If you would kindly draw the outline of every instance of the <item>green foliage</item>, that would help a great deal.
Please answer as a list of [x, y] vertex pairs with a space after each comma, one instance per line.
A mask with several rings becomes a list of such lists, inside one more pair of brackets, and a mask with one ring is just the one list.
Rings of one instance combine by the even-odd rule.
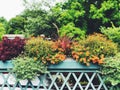
[[25, 20], [24, 18], [20, 16], [17, 16], [11, 19], [10, 20], [8, 23], [9, 27], [8, 28], [8, 33], [13, 34], [20, 34], [24, 32], [24, 28]]
[[107, 82], [109, 82], [114, 86], [118, 84], [120, 84], [120, 53], [116, 55], [117, 56], [107, 58], [106, 57], [105, 62], [102, 66], [102, 70], [101, 68], [102, 72], [102, 73], [105, 78]]
[[119, 84], [115, 86], [111, 86], [109, 87], [110, 89], [108, 90], [120, 90], [120, 84]]
[[114, 4], [112, 0], [111, 1], [109, 0], [105, 1], [104, 0], [101, 4], [101, 8], [98, 9], [94, 4], [91, 4], [90, 8], [91, 16], [93, 19], [102, 19], [103, 24], [104, 23], [110, 21], [110, 18], [106, 17], [104, 12], [109, 11], [107, 10], [112, 10], [114, 8]]
[[5, 29], [6, 33], [7, 33], [8, 26], [8, 22], [4, 17], [0, 17], [0, 23], [2, 23]]
[[[77, 26], [81, 27], [85, 29], [87, 29], [88, 33], [99, 32], [100, 32], [99, 28], [101, 27], [99, 26], [105, 26], [107, 27], [111, 25], [110, 23], [111, 21], [116, 25], [114, 26], [119, 26], [120, 24], [120, 17], [119, 19], [120, 15], [119, 10], [120, 6], [119, 4], [119, 0], [68, 0], [67, 2], [62, 5], [63, 12], [59, 18], [60, 18], [60, 24], [65, 25], [63, 24], [67, 25], [65, 24], [72, 21], [73, 23], [74, 21], [75, 26]], [[79, 15], [78, 13], [79, 11]]]
[[71, 38], [76, 40], [80, 40], [80, 39], [84, 38], [86, 33], [85, 30], [81, 30], [80, 28], [75, 27], [74, 23], [68, 23], [67, 25], [60, 28], [59, 33], [60, 36], [65, 36], [65, 35]]
[[35, 36], [37, 36], [41, 34], [43, 34], [48, 37], [51, 37], [55, 32], [56, 34], [56, 30], [55, 29], [57, 28], [53, 28], [53, 23], [52, 25], [53, 22], [49, 20], [51, 20], [51, 16], [49, 17], [48, 13], [46, 11], [42, 10], [25, 10], [23, 14], [22, 13], [22, 18], [23, 16], [26, 20], [26, 23], [24, 27], [25, 27], [25, 31], [29, 31], [29, 33]]
[[[51, 52], [51, 44], [52, 46], [51, 41], [44, 40], [44, 39], [40, 37], [35, 37], [37, 38], [33, 37], [28, 40], [27, 41], [25, 47], [26, 56], [27, 55], [30, 57], [34, 58], [34, 60], [40, 60], [41, 62], [42, 58], [43, 58], [48, 56]], [[47, 63], [45, 62], [43, 61], [43, 63]]]
[[68, 1], [69, 5], [69, 6], [65, 8], [65, 5], [68, 3], [63, 4], [62, 7], [62, 13], [61, 11], [60, 15], [57, 20], [59, 22], [60, 26], [60, 35], [62, 36], [67, 35], [71, 38], [77, 38], [75, 39], [82, 38], [85, 36], [86, 28], [87, 30], [86, 25], [86, 21], [84, 20], [85, 12], [84, 8], [83, 7], [82, 3], [76, 2], [78, 1], [74, 1], [70, 3]]
[[30, 79], [36, 78], [34, 77], [44, 73], [47, 73], [47, 68], [44, 64], [39, 61], [36, 61], [32, 59], [34, 58], [25, 57], [21, 56], [23, 57], [18, 57], [13, 59], [13, 65], [14, 63], [13, 72], [15, 72], [15, 74], [18, 80], [23, 80], [28, 79], [32, 80]]
[[101, 32], [107, 36], [107, 37], [113, 41], [113, 42], [118, 43], [119, 47], [120, 45], [120, 27], [118, 27], [112, 26], [114, 27], [107, 27], [109, 28], [101, 27]]
[[97, 55], [98, 56], [103, 54], [105, 57], [110, 56], [114, 56], [117, 52], [117, 44], [116, 44], [113, 42], [107, 39], [104, 35], [95, 33], [96, 34], [90, 35], [84, 40], [82, 41], [84, 42], [80, 42], [85, 46], [85, 48], [89, 47], [90, 54], [91, 52], [93, 55]]
[[[63, 12], [61, 13], [59, 18], [58, 19], [61, 24], [62, 22], [62, 25], [64, 25], [70, 22], [74, 22], [75, 23], [79, 22], [79, 19], [83, 17], [84, 17], [85, 11], [81, 3], [77, 2], [75, 2], [73, 1], [69, 6], [69, 8], [63, 10]], [[82, 21], [82, 23], [83, 23], [83, 22]]]
[[[100, 26], [110, 27], [111, 26], [110, 22], [112, 22], [116, 25], [114, 26], [119, 26], [120, 24], [120, 15], [119, 10], [120, 6], [119, 4], [119, 0], [105, 0], [107, 1], [101, 0], [67, 0], [66, 2], [58, 4], [56, 4], [53, 8], [50, 3], [49, 5], [48, 2], [44, 0], [42, 4], [40, 0], [36, 0], [31, 3], [28, 2], [28, 0], [24, 0], [25, 4], [27, 6], [25, 10], [22, 15], [25, 19], [27, 23], [26, 23], [25, 27], [24, 25], [26, 31], [29, 31], [29, 33], [34, 35], [36, 36], [41, 34], [45, 34], [45, 36], [52, 37], [56, 37], [54, 36], [58, 35], [57, 31], [70, 23], [73, 23], [75, 28], [80, 28], [80, 30], [84, 30], [88, 32], [86, 33], [100, 32]], [[45, 10], [41, 7], [46, 6], [48, 7], [46, 8], [50, 7], [50, 9], [46, 10]], [[44, 3], [44, 1], [47, 2], [47, 3]], [[51, 2], [53, 1], [48, 1]], [[57, 25], [57, 29], [56, 27]]]
[[[30, 0], [24, 0], [24, 4], [26, 8], [22, 14], [22, 15], [26, 20], [25, 30], [28, 31], [29, 31], [29, 33], [35, 36], [39, 36], [37, 35], [43, 34], [48, 37], [55, 37], [57, 36], [57, 32], [56, 27], [52, 24], [56, 24], [57, 26], [56, 19], [58, 16], [59, 11], [55, 11], [55, 9], [51, 9], [52, 5], [53, 4], [49, 4], [53, 1], [43, 0], [34, 0], [31, 2], [28, 1]], [[58, 10], [57, 8], [56, 10]]]
[[[97, 29], [95, 30], [99, 29], [100, 26], [107, 26], [105, 27], [111, 26], [110, 22], [112, 21], [116, 26], [119, 26], [120, 24], [120, 17], [119, 19], [120, 15], [119, 11], [120, 5], [119, 4], [119, 0], [105, 0], [97, 1], [99, 0], [96, 0], [92, 1], [87, 1], [89, 2], [85, 4], [91, 3], [89, 5], [90, 9], [89, 10], [89, 14], [87, 13], [90, 19], [90, 22], [92, 23], [92, 26], [94, 26], [94, 29]], [[91, 22], [95, 22], [96, 23], [93, 23]], [[91, 29], [92, 27], [89, 26]], [[89, 24], [91, 25], [90, 23]]]
[[0, 24], [0, 40], [2, 40], [2, 37], [6, 32], [4, 25], [1, 23]]

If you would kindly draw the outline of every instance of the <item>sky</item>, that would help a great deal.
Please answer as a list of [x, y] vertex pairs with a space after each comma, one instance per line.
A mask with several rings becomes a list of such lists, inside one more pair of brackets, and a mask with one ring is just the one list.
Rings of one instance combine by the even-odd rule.
[[[23, 1], [24, 0], [0, 0], [0, 17], [4, 17], [5, 19], [9, 20], [17, 15], [18, 15], [24, 10]], [[52, 0], [50, 1], [60, 2], [65, 0]]]
[[3, 17], [8, 20], [13, 17], [14, 17], [19, 14], [24, 10], [24, 7], [22, 3], [23, 3], [23, 0], [0, 0], [0, 17]]

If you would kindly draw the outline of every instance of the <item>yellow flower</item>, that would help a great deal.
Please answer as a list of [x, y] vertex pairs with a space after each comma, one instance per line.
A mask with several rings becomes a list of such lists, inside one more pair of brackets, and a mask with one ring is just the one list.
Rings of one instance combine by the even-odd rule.
[[37, 59], [37, 57], [34, 57], [35, 62]]
[[86, 51], [86, 56], [89, 56], [90, 54], [90, 52], [88, 51]]

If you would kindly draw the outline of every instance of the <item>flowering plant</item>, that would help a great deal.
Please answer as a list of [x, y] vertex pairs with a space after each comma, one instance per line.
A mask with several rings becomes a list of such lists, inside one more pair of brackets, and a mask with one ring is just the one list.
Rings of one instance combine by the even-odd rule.
[[[35, 59], [33, 60], [40, 60], [45, 64], [50, 64], [48, 63], [55, 64], [65, 60], [68, 57], [70, 57], [76, 60], [77, 61], [87, 65], [88, 67], [90, 63], [90, 62], [99, 64], [103, 64], [104, 58], [105, 56], [114, 55], [116, 53], [117, 45], [116, 45], [112, 42], [108, 40], [100, 34], [95, 34], [91, 36], [88, 36], [86, 39], [78, 41], [73, 41], [69, 38], [66, 36], [61, 37], [56, 40], [57, 41], [50, 41], [43, 39], [45, 38], [38, 37], [34, 37], [30, 39], [26, 42], [25, 51], [27, 55], [33, 58]], [[108, 51], [112, 49], [113, 51], [110, 52]], [[96, 51], [96, 53], [92, 52], [95, 51]], [[100, 39], [101, 41], [97, 40]]]
[[81, 43], [77, 42], [73, 42], [72, 47], [72, 56], [75, 60], [85, 64], [86, 64], [88, 67], [90, 62], [101, 64], [102, 64], [104, 59], [104, 55], [102, 53], [102, 56], [101, 54], [99, 58], [97, 55], [93, 55], [89, 50], [89, 47], [86, 48], [83, 46], [79, 44]]
[[52, 43], [51, 48], [52, 52], [51, 50], [51, 54], [48, 55], [50, 56], [45, 57], [44, 60], [52, 61], [50, 62], [53, 64], [57, 63], [66, 59], [66, 56], [67, 58], [70, 54], [71, 50], [71, 42], [69, 38], [65, 36], [63, 37], [62, 37]]
[[[43, 65], [40, 67], [46, 68], [47, 65], [52, 64], [56, 64], [65, 60], [66, 60], [67, 57], [71, 57], [72, 58], [78, 62], [79, 62], [88, 66], [89, 66], [92, 61], [92, 63], [103, 64], [104, 62], [104, 58], [109, 55], [114, 55], [116, 51], [117, 47], [118, 46], [109, 41], [106, 40], [108, 39], [102, 39], [104, 38], [100, 35], [99, 34], [95, 35], [91, 35], [95, 38], [91, 38], [91, 40], [88, 36], [86, 39], [78, 41], [74, 41], [70, 39], [66, 36], [61, 37], [59, 38], [55, 41], [50, 40], [46, 40], [45, 37], [33, 37], [27, 40], [25, 45], [25, 49], [24, 53], [25, 57], [30, 57], [26, 59], [28, 60], [26, 61], [25, 61], [24, 65], [26, 68], [26, 64], [27, 62], [29, 66], [30, 64], [33, 71], [30, 72], [30, 73], [32, 72], [34, 73], [30, 75], [32, 76], [29, 76], [29, 73], [24, 74], [25, 77], [19, 77], [25, 79], [29, 78], [30, 79], [35, 76], [39, 73], [46, 71], [47, 71], [45, 68], [45, 70], [41, 68], [36, 66], [36, 65], [41, 63]], [[19, 65], [23, 66], [21, 65], [23, 64], [16, 64], [17, 62], [17, 61], [13, 64], [15, 65], [17, 65], [14, 70], [16, 70], [17, 75], [21, 74], [23, 76], [22, 73], [17, 72], [18, 69], [16, 69], [21, 67]], [[25, 72], [25, 70], [20, 68], [21, 72]], [[109, 51], [110, 49], [114, 50], [110, 52]], [[92, 52], [94, 51], [95, 48], [96, 53]], [[102, 47], [102, 49], [101, 50], [98, 48]], [[20, 59], [21, 60], [24, 57], [20, 58]], [[34, 72], [34, 70], [35, 66], [36, 68]], [[43, 71], [38, 71], [41, 69]], [[19, 57], [17, 58], [19, 61]], [[29, 70], [30, 71], [28, 67], [28, 71], [29, 72]], [[101, 41], [97, 40], [100, 39]], [[23, 63], [22, 60], [21, 63]], [[102, 50], [103, 52], [100, 51]], [[104, 54], [107, 53], [109, 54]], [[114, 48], [113, 46], [114, 44]], [[31, 61], [32, 60], [34, 61]]]

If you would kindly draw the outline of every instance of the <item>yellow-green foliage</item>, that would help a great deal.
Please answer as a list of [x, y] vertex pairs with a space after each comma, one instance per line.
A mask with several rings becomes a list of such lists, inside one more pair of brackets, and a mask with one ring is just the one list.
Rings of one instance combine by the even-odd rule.
[[[120, 84], [120, 54], [119, 52], [116, 56], [107, 58], [106, 57], [105, 62], [102, 66], [102, 70], [101, 68], [102, 71], [101, 71], [103, 75], [105, 78], [106, 82], [110, 82], [112, 86], [119, 86], [120, 87], [118, 84]], [[112, 90], [120, 90], [120, 88], [118, 89], [109, 89]]]
[[30, 39], [26, 41], [25, 51], [27, 55], [33, 58], [35, 59], [33, 60], [39, 60], [37, 59], [42, 60], [42, 58], [48, 56], [51, 51], [51, 46], [52, 42], [51, 41], [43, 40], [43, 38], [39, 37], [35, 37], [37, 38], [34, 37], [30, 38]]
[[5, 33], [6, 32], [3, 24], [1, 22], [0, 24], [0, 39], [1, 41], [2, 37]]
[[113, 42], [118, 43], [118, 44], [120, 48], [120, 27], [115, 27], [112, 23], [112, 27], [104, 28], [106, 27], [101, 27], [101, 32], [107, 36], [107, 37], [113, 41]]
[[96, 34], [90, 35], [81, 43], [84, 44], [85, 48], [89, 47], [90, 54], [91, 52], [93, 55], [97, 55], [98, 56], [103, 54], [105, 57], [108, 56], [114, 56], [117, 52], [117, 44], [116, 44], [110, 40], [107, 39], [104, 35], [95, 33]]

